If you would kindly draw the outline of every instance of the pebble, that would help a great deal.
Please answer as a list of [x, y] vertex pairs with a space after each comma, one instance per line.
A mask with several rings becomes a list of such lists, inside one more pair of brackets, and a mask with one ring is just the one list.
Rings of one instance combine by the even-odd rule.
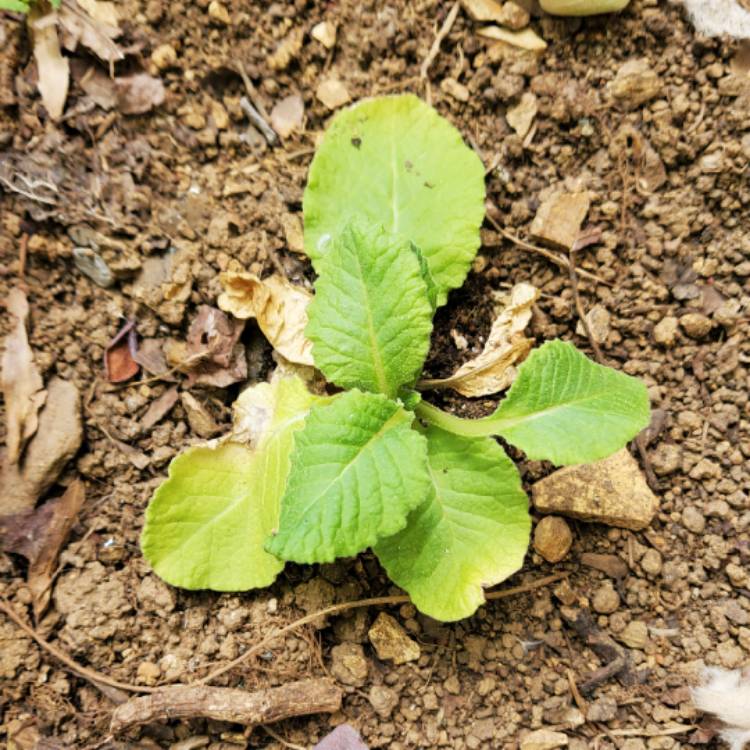
[[748, 583], [748, 573], [740, 566], [734, 563], [730, 563], [726, 566], [725, 570], [730, 581], [735, 587], [745, 587]]
[[694, 339], [700, 339], [704, 337], [710, 332], [713, 327], [713, 323], [711, 319], [700, 313], [688, 313], [681, 316], [679, 320], [680, 325], [688, 336]]
[[369, 701], [375, 711], [381, 718], [385, 719], [389, 718], [398, 702], [398, 694], [392, 689], [388, 687], [379, 685], [373, 685], [370, 690], [368, 696]]
[[669, 443], [661, 443], [653, 452], [650, 457], [651, 465], [654, 472], [657, 476], [665, 476], [674, 472], [680, 468], [682, 461], [682, 453], [680, 449], [677, 445]]
[[587, 191], [570, 193], [557, 191], [553, 193], [543, 200], [537, 211], [530, 229], [532, 235], [537, 239], [544, 240], [567, 250], [572, 247], [579, 235], [581, 226], [588, 212], [590, 204], [590, 198]]
[[80, 247], [73, 248], [73, 258], [74, 264], [78, 270], [89, 278], [100, 287], [105, 288], [111, 286], [114, 282], [114, 276], [110, 268], [101, 256], [90, 248]]
[[151, 55], [151, 59], [157, 69], [162, 70], [175, 66], [177, 62], [177, 53], [173, 46], [169, 44], [162, 44], [155, 48]]
[[467, 87], [452, 78], [448, 77], [443, 79], [440, 84], [441, 90], [458, 101], [465, 103], [469, 101], [470, 93]]
[[350, 96], [344, 84], [339, 80], [335, 78], [329, 78], [321, 82], [316, 89], [316, 96], [328, 109], [333, 110], [338, 108], [346, 104], [350, 101]]
[[610, 614], [616, 611], [620, 605], [620, 596], [615, 590], [610, 582], [605, 582], [596, 591], [592, 599], [592, 606], [595, 612], [602, 614]]
[[721, 642], [717, 647], [717, 653], [720, 661], [723, 666], [729, 669], [734, 669], [742, 665], [745, 659], [744, 650], [731, 640]]
[[639, 649], [643, 649], [649, 641], [649, 634], [648, 627], [645, 622], [636, 620], [629, 623], [622, 632], [617, 635], [618, 640], [630, 648]]
[[581, 563], [600, 571], [613, 578], [618, 579], [628, 576], [629, 570], [627, 563], [618, 556], [609, 554], [589, 553], [583, 553], [580, 558]]
[[532, 488], [533, 504], [539, 512], [547, 514], [558, 514], [579, 519], [635, 530], [641, 530], [649, 525], [658, 508], [658, 499], [650, 489], [635, 460], [625, 448], [607, 458], [594, 463], [567, 467], [559, 470], [534, 484]]
[[137, 672], [137, 678], [139, 683], [150, 686], [155, 684], [161, 675], [161, 669], [157, 664], [146, 661], [138, 665]]
[[655, 549], [651, 548], [646, 551], [641, 560], [640, 563], [642, 570], [649, 575], [654, 576], [658, 575], [661, 571], [662, 567], [662, 555]]
[[369, 670], [369, 665], [361, 645], [353, 643], [344, 643], [333, 647], [331, 651], [331, 672], [335, 678], [346, 685], [361, 687], [365, 684]]
[[221, 432], [221, 428], [216, 422], [206, 408], [190, 393], [186, 391], [181, 394], [181, 401], [186, 413], [188, 422], [192, 431], [200, 437], [209, 438]]
[[[610, 333], [611, 316], [608, 310], [601, 305], [594, 305], [586, 315], [586, 321], [592, 337], [597, 343], [602, 344], [606, 343]], [[583, 325], [583, 323], [579, 320], [576, 327], [576, 333], [581, 336], [586, 336], [586, 330]]]
[[663, 85], [661, 80], [646, 58], [626, 61], [619, 69], [614, 79], [609, 85], [609, 90], [613, 97], [626, 109], [634, 109], [648, 101], [660, 95]]
[[678, 331], [678, 318], [671, 316], [667, 316], [657, 323], [654, 327], [652, 332], [653, 338], [655, 343], [668, 348], [674, 346]]
[[714, 517], [724, 519], [730, 518], [731, 510], [729, 505], [726, 501], [719, 499], [708, 502], [705, 508], [705, 515], [709, 517]]
[[520, 138], [525, 138], [531, 128], [534, 119], [538, 111], [538, 105], [536, 96], [530, 92], [524, 92], [519, 101], [516, 105], [507, 109], [506, 114], [506, 120], [510, 126]]
[[311, 29], [311, 36], [320, 43], [327, 49], [331, 49], [336, 45], [337, 29], [336, 25], [330, 22], [325, 21], [317, 24]]
[[718, 479], [722, 476], [722, 470], [719, 464], [707, 458], [703, 458], [690, 470], [689, 474], [690, 478], [697, 480]]
[[212, 0], [208, 7], [208, 14], [211, 19], [223, 25], [231, 25], [231, 18], [225, 6], [217, 0]]
[[566, 734], [548, 729], [538, 729], [524, 736], [520, 741], [520, 750], [553, 750], [556, 748], [566, 747], [570, 741]]
[[273, 108], [270, 115], [271, 125], [281, 138], [286, 138], [293, 132], [301, 128], [304, 117], [304, 102], [302, 98], [299, 94], [292, 94], [279, 101]]
[[408, 636], [397, 620], [385, 612], [381, 612], [369, 630], [368, 635], [370, 641], [375, 649], [378, 656], [381, 660], [389, 660], [398, 665], [413, 661], [418, 660], [421, 654], [421, 650], [418, 644]]
[[573, 540], [573, 536], [569, 526], [565, 520], [558, 516], [546, 516], [539, 521], [534, 532], [534, 548], [547, 562], [556, 563], [565, 558], [570, 550]]
[[590, 704], [586, 712], [586, 717], [589, 722], [607, 722], [616, 718], [617, 712], [617, 702], [612, 698], [604, 696]]
[[230, 122], [228, 113], [223, 104], [217, 101], [212, 101], [210, 105], [211, 118], [212, 118], [214, 124], [218, 130], [227, 130], [229, 126]]
[[687, 506], [682, 512], [682, 525], [689, 531], [696, 534], [701, 534], [705, 530], [706, 522], [704, 515], [699, 509], [693, 506]]

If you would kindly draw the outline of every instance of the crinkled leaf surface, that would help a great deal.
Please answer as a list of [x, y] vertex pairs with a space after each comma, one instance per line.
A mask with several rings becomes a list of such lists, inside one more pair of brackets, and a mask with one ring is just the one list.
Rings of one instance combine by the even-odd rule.
[[390, 578], [408, 592], [415, 606], [425, 614], [443, 621], [452, 621], [471, 616], [484, 601], [483, 588], [500, 583], [521, 567], [528, 544], [531, 525], [527, 501], [517, 469], [493, 438], [465, 438], [431, 427], [426, 432], [433, 491], [429, 500], [410, 514], [406, 528], [394, 536], [379, 542], [374, 549]]
[[325, 400], [309, 394], [299, 378], [285, 378], [273, 384], [263, 383], [244, 392], [239, 400], [244, 406], [239, 418], [237, 437], [248, 437], [247, 420], [252, 418], [255, 426], [250, 432], [255, 448], [232, 440], [215, 445], [190, 447], [171, 462], [168, 479], [157, 490], [146, 512], [146, 522], [141, 541], [143, 553], [158, 575], [171, 584], [189, 589], [242, 590], [270, 585], [284, 564], [264, 550], [265, 539], [278, 524], [280, 504], [289, 471], [294, 431], [300, 429], [311, 404]]
[[622, 447], [649, 424], [650, 413], [647, 389], [640, 380], [593, 362], [569, 343], [552, 340], [533, 352], [519, 369], [518, 377], [494, 414], [480, 421], [493, 426], [493, 432], [524, 451], [531, 460], [548, 460], [558, 465], [588, 463], [607, 457]]
[[408, 513], [423, 502], [430, 488], [425, 438], [410, 426], [414, 416], [384, 396], [353, 390], [337, 396], [331, 403], [311, 408], [303, 429], [295, 435], [292, 466], [282, 504], [281, 518], [278, 533], [269, 540], [266, 547], [271, 553], [283, 559], [302, 563], [329, 562], [337, 557], [354, 555], [404, 527]]
[[413, 95], [399, 95], [365, 100], [335, 116], [312, 162], [304, 198], [304, 248], [319, 271], [321, 261], [330, 250], [330, 242], [353, 217], [363, 216], [415, 243], [425, 256], [439, 291], [439, 304], [443, 304], [449, 290], [461, 285], [480, 244], [479, 230], [484, 216], [484, 168], [479, 158], [463, 141], [459, 132], [431, 107]]
[[316, 284], [316, 294], [308, 309], [309, 323], [304, 334], [313, 342], [313, 360], [328, 380], [343, 388], [358, 388], [395, 397], [401, 385], [415, 383], [429, 348], [432, 311], [418, 256], [407, 242], [373, 225], [357, 223], [347, 226], [335, 240], [328, 259]]

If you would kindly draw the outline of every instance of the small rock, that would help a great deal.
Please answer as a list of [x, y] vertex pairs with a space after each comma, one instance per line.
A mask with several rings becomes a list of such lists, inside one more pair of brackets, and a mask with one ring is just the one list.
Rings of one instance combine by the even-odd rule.
[[607, 697], [602, 697], [590, 704], [587, 710], [586, 714], [588, 722], [608, 722], [615, 718], [617, 714], [617, 704], [614, 699]]
[[221, 432], [221, 428], [215, 421], [206, 408], [190, 393], [186, 391], [181, 394], [181, 401], [187, 415], [188, 422], [193, 432], [199, 436], [205, 438], [209, 438]]
[[662, 90], [662, 81], [652, 68], [648, 60], [644, 58], [627, 61], [619, 69], [614, 79], [609, 85], [609, 89], [613, 97], [627, 109], [634, 109], [659, 95]]
[[444, 689], [450, 694], [455, 695], [460, 694], [461, 690], [461, 685], [459, 680], [456, 675], [452, 675], [446, 679], [443, 684]]
[[302, 223], [298, 215], [290, 213], [286, 213], [282, 215], [281, 221], [287, 244], [287, 249], [295, 253], [304, 254], [304, 239]]
[[177, 53], [173, 46], [169, 44], [162, 44], [155, 48], [151, 55], [151, 59], [154, 64], [160, 71], [175, 66], [177, 62]]
[[658, 550], [651, 548], [646, 551], [641, 559], [640, 564], [643, 571], [649, 575], [654, 576], [658, 575], [661, 571], [662, 567], [662, 557]]
[[717, 652], [720, 661], [723, 666], [729, 669], [734, 669], [741, 666], [745, 659], [745, 655], [743, 649], [731, 640], [720, 643], [717, 647]]
[[693, 506], [687, 506], [682, 513], [682, 525], [689, 531], [696, 534], [701, 534], [705, 530], [706, 522], [704, 515], [699, 509]]
[[520, 750], [554, 750], [568, 745], [569, 739], [566, 734], [548, 729], [538, 729], [524, 736], [520, 741]]
[[298, 94], [294, 94], [284, 98], [275, 105], [272, 110], [270, 115], [271, 125], [281, 138], [286, 138], [293, 132], [301, 128], [304, 117], [304, 103], [302, 97]]
[[667, 316], [660, 321], [654, 326], [653, 333], [654, 342], [665, 347], [670, 347], [674, 346], [676, 340], [678, 329], [678, 319], [672, 316]]
[[454, 79], [452, 78], [446, 78], [441, 81], [440, 88], [447, 94], [457, 100], [464, 103], [469, 101], [470, 95], [468, 88]]
[[335, 46], [337, 35], [337, 29], [336, 25], [330, 22], [325, 21], [317, 24], [311, 29], [311, 35], [315, 40], [319, 42], [327, 49], [331, 49]]
[[301, 27], [296, 27], [289, 32], [280, 43], [272, 55], [268, 59], [269, 66], [274, 70], [278, 71], [286, 69], [289, 65], [299, 54], [302, 48], [304, 36], [304, 29]]
[[383, 719], [388, 719], [398, 702], [398, 694], [391, 688], [384, 686], [375, 685], [370, 688], [368, 699], [376, 713]]
[[137, 672], [137, 678], [139, 683], [150, 686], [155, 685], [161, 674], [161, 669], [157, 664], [146, 661], [138, 665]]
[[368, 750], [358, 731], [348, 724], [341, 724], [314, 746], [312, 750]]
[[100, 287], [105, 288], [111, 286], [114, 282], [114, 276], [110, 268], [101, 256], [92, 249], [84, 247], [77, 247], [73, 249], [73, 260], [75, 267]]
[[206, 120], [203, 114], [195, 110], [191, 110], [183, 116], [183, 121], [186, 126], [194, 130], [202, 130], [206, 125]]
[[590, 199], [587, 191], [572, 193], [556, 192], [544, 200], [539, 207], [531, 226], [531, 234], [538, 239], [544, 240], [563, 248], [569, 250], [579, 236], [581, 226], [589, 209]]
[[210, 105], [211, 117], [215, 126], [219, 130], [227, 130], [230, 123], [229, 116], [226, 109], [223, 104], [217, 101], [212, 101]]
[[697, 480], [718, 479], [722, 477], [722, 470], [719, 464], [707, 458], [701, 458], [698, 462], [690, 471], [689, 474], [690, 478]]
[[[594, 305], [586, 315], [586, 321], [592, 337], [597, 343], [602, 344], [606, 343], [610, 333], [610, 325], [611, 317], [609, 311], [601, 305]], [[576, 329], [576, 333], [581, 336], [586, 336], [586, 331], [581, 321], [579, 319]]]
[[231, 18], [225, 6], [218, 0], [211, 0], [208, 7], [208, 14], [211, 19], [223, 25], [231, 25]]
[[533, 503], [539, 512], [547, 514], [559, 514], [587, 521], [592, 521], [635, 530], [647, 528], [658, 508], [658, 499], [648, 486], [637, 463], [625, 448], [605, 459], [591, 464], [566, 467], [535, 483], [532, 488]]
[[728, 577], [733, 586], [740, 587], [745, 587], [748, 583], [749, 576], [746, 570], [734, 563], [730, 563], [726, 566], [725, 570]]
[[378, 655], [381, 660], [390, 660], [397, 665], [402, 664], [419, 659], [421, 652], [419, 645], [409, 637], [398, 622], [391, 616], [384, 612], [381, 612], [369, 630], [368, 636]]
[[631, 621], [617, 637], [620, 641], [630, 648], [639, 649], [643, 649], [647, 644], [649, 640], [649, 635], [648, 626], [643, 621]]
[[547, 562], [554, 563], [561, 561], [568, 553], [571, 547], [573, 539], [572, 533], [566, 521], [558, 516], [546, 516], [536, 525], [534, 536], [534, 548]]
[[346, 104], [350, 101], [350, 96], [345, 86], [339, 79], [334, 78], [330, 78], [321, 82], [316, 89], [316, 96], [328, 109], [333, 110], [338, 108]]
[[680, 468], [682, 461], [682, 454], [680, 449], [677, 445], [669, 443], [661, 443], [653, 452], [650, 457], [651, 466], [657, 476], [665, 476], [674, 472]]
[[509, 0], [503, 3], [500, 16], [496, 21], [500, 24], [515, 31], [525, 28], [530, 23], [530, 15], [528, 10], [515, 2]]
[[462, 5], [472, 19], [476, 21], [497, 23], [513, 30], [520, 30], [529, 24], [530, 16], [527, 10], [513, 2], [506, 2], [501, 5], [497, 0], [462, 0]]
[[537, 98], [532, 92], [525, 92], [521, 97], [518, 103], [506, 111], [506, 120], [520, 138], [525, 138], [530, 129], [538, 110]]
[[627, 563], [623, 560], [615, 555], [592, 553], [583, 553], [580, 558], [581, 563], [600, 571], [613, 578], [618, 579], [628, 576], [629, 570]]
[[687, 335], [694, 339], [699, 339], [704, 337], [710, 332], [713, 327], [713, 323], [711, 319], [700, 313], [688, 313], [680, 317], [679, 323]]
[[353, 643], [344, 643], [334, 647], [331, 651], [331, 672], [336, 679], [345, 684], [356, 687], [362, 687], [365, 683], [370, 668], [361, 645]]
[[594, 611], [600, 614], [611, 614], [619, 608], [620, 604], [620, 597], [613, 587], [611, 582], [607, 581], [600, 586], [595, 593], [592, 599], [592, 607]]

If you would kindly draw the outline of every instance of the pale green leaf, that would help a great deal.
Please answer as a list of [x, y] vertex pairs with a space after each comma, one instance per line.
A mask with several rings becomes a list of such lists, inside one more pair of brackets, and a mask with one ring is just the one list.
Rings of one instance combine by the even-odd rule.
[[480, 159], [463, 141], [459, 132], [431, 107], [413, 95], [399, 95], [365, 100], [335, 115], [312, 162], [304, 198], [304, 248], [318, 270], [320, 260], [330, 251], [330, 242], [352, 218], [362, 216], [413, 242], [425, 256], [439, 291], [439, 304], [444, 304], [448, 290], [461, 286], [480, 244], [479, 230], [484, 216], [484, 169]]
[[144, 555], [159, 576], [170, 584], [190, 589], [243, 590], [270, 585], [284, 564], [264, 550], [265, 539], [278, 524], [280, 504], [289, 471], [294, 432], [303, 426], [304, 418], [311, 405], [326, 401], [308, 393], [302, 381], [295, 377], [257, 386], [242, 393], [236, 409], [235, 439], [251, 438], [254, 449], [245, 443], [231, 441], [189, 448], [171, 462], [168, 478], [157, 490], [148, 507], [141, 543]]
[[0, 0], [0, 10], [6, 10], [8, 11], [25, 13], [29, 11], [30, 4], [21, 0]]
[[420, 372], [429, 347], [432, 312], [418, 258], [407, 242], [385, 232], [382, 228], [360, 223], [348, 226], [337, 236], [324, 269], [316, 284], [316, 294], [308, 309], [309, 322], [304, 334], [313, 344], [313, 360], [328, 380], [343, 388], [355, 388], [382, 393], [393, 399], [402, 385], [413, 385]]
[[280, 558], [302, 563], [329, 562], [337, 557], [354, 555], [372, 545], [379, 539], [394, 534], [405, 526], [408, 513], [423, 502], [430, 488], [425, 438], [410, 427], [414, 416], [383, 396], [354, 390], [339, 395], [329, 404], [312, 408], [301, 431], [296, 434], [292, 464], [282, 508], [279, 532], [267, 541], [266, 549]]
[[408, 592], [415, 606], [425, 614], [443, 621], [452, 621], [471, 616], [484, 601], [483, 589], [501, 582], [521, 567], [528, 546], [531, 522], [528, 512], [528, 502], [515, 466], [493, 438], [464, 438], [431, 426], [427, 431], [429, 464], [434, 490], [429, 500], [410, 514], [406, 528], [394, 536], [379, 542], [374, 550], [392, 580]]

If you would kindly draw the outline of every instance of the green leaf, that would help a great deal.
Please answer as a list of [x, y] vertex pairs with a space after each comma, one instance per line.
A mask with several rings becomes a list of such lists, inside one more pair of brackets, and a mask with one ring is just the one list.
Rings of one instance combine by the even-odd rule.
[[141, 545], [145, 556], [158, 575], [170, 584], [189, 589], [243, 590], [271, 585], [284, 564], [264, 550], [265, 539], [278, 524], [280, 504], [289, 470], [294, 431], [302, 428], [305, 415], [312, 404], [325, 401], [308, 393], [302, 381], [295, 377], [280, 380], [273, 384], [264, 383], [244, 392], [239, 400], [244, 407], [244, 416], [255, 414], [254, 451], [246, 444], [231, 442], [189, 448], [171, 462], [168, 478], [157, 490], [148, 507]]
[[343, 388], [355, 388], [382, 393], [393, 399], [402, 385], [414, 385], [429, 349], [432, 312], [418, 258], [406, 241], [389, 234], [378, 226], [356, 223], [345, 228], [335, 241], [316, 285], [316, 294], [308, 309], [309, 322], [304, 334], [313, 342], [313, 360], [328, 380]]
[[425, 614], [443, 621], [452, 621], [471, 616], [484, 601], [483, 589], [501, 582], [521, 567], [528, 545], [531, 525], [527, 500], [516, 467], [493, 438], [464, 438], [433, 427], [427, 430], [429, 464], [434, 490], [429, 500], [410, 514], [406, 528], [394, 536], [379, 542], [374, 550], [392, 580], [408, 592], [415, 606]]
[[18, 0], [0, 0], [0, 10], [5, 10], [15, 12], [27, 13], [30, 7], [29, 3]]
[[408, 513], [423, 502], [430, 488], [425, 438], [410, 427], [414, 416], [383, 396], [354, 390], [339, 395], [329, 404], [312, 408], [303, 429], [296, 434], [291, 470], [282, 504], [281, 520], [278, 533], [267, 542], [266, 549], [280, 558], [302, 563], [329, 562], [337, 557], [354, 555], [372, 545], [379, 539], [394, 534], [405, 526]]
[[425, 256], [439, 291], [439, 305], [445, 302], [448, 291], [461, 285], [480, 244], [479, 230], [484, 216], [484, 169], [480, 159], [464, 143], [459, 132], [428, 105], [413, 95], [399, 95], [365, 100], [339, 113], [334, 117], [312, 162], [304, 198], [305, 249], [316, 267], [330, 249], [330, 242], [353, 217], [362, 216], [414, 242]]
[[432, 310], [433, 314], [438, 305], [439, 290], [433, 278], [427, 261], [419, 248], [411, 242], [410, 244], [411, 250], [415, 253], [419, 262], [420, 272], [426, 286], [428, 300]]

